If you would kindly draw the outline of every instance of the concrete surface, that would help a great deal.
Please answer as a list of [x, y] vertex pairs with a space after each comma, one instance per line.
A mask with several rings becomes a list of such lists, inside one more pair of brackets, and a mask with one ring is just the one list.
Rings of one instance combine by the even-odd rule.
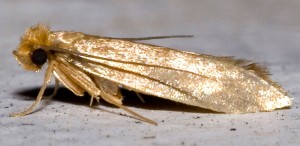
[[[0, 7], [0, 112], [0, 146], [17, 145], [73, 145], [198, 145], [297, 145], [300, 141], [299, 89], [300, 83], [299, 65], [300, 29], [300, 1], [294, 0], [285, 1], [281, 0], [207, 0], [195, 1], [167, 0], [163, 1], [157, 0], [151, 1], [145, 0], [123, 1], [119, 0], [105, 1], [78, 1], [56, 0], [43, 2], [36, 0], [19, 1], [11, 0], [0, 0]], [[50, 102], [45, 102], [39, 106], [38, 111], [33, 114], [19, 118], [9, 118], [9, 114], [23, 109], [31, 104], [37, 94], [43, 79], [43, 73], [24, 72], [18, 65], [11, 53], [19, 43], [19, 39], [26, 28], [39, 22], [48, 24], [55, 30], [74, 30], [92, 34], [119, 37], [134, 37], [181, 34], [193, 34], [195, 38], [185, 39], [173, 39], [153, 40], [145, 42], [201, 53], [232, 56], [253, 60], [268, 66], [273, 74], [272, 78], [283, 86], [294, 100], [291, 109], [278, 110], [273, 112], [237, 115], [213, 113], [150, 97], [145, 97], [147, 103], [142, 103], [135, 95], [127, 91], [123, 91], [126, 97], [125, 104], [135, 111], [158, 122], [159, 126], [154, 126], [123, 115], [125, 112], [102, 102], [100, 106], [93, 109], [88, 107], [89, 97], [80, 98], [75, 96], [66, 89], [61, 88], [57, 96]]]

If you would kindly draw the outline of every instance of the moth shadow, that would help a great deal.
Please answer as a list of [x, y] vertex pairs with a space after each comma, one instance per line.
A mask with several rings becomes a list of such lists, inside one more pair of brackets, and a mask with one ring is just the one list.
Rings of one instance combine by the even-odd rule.
[[144, 102], [140, 100], [140, 99], [135, 92], [126, 90], [127, 89], [122, 89], [121, 92], [124, 98], [123, 103], [125, 105], [130, 107], [134, 107], [139, 108], [153, 110], [157, 110], [174, 111], [183, 112], [202, 113], [215, 113], [215, 112], [210, 110], [201, 108], [199, 107], [191, 106], [180, 103], [173, 101], [161, 98], [155, 96], [140, 94], [144, 101]]
[[[193, 106], [190, 106], [180, 103], [164, 99], [153, 96], [141, 94], [141, 96], [144, 100], [146, 102], [142, 102], [135, 92], [126, 90], [127, 89], [121, 89], [121, 92], [124, 98], [123, 101], [123, 105], [130, 107], [134, 107], [144, 109], [152, 110], [156, 110], [175, 111], [180, 112], [203, 113], [215, 113], [213, 111]], [[52, 100], [83, 106], [88, 106], [89, 108], [90, 99], [90, 95], [86, 94], [83, 96], [77, 96], [71, 92], [71, 91], [66, 88], [61, 87], [53, 98]], [[15, 93], [20, 100], [30, 100], [34, 101], [40, 89], [41, 88], [36, 88], [24, 89]], [[50, 95], [54, 92], [54, 87], [49, 86], [46, 90], [44, 94], [44, 96]], [[100, 100], [100, 106], [104, 106], [114, 108], [118, 108], [108, 103], [103, 100]], [[94, 101], [94, 106], [98, 106], [98, 103]]]
[[[84, 105], [89, 104], [90, 100], [89, 96], [87, 95], [85, 95], [82, 97], [74, 95], [72, 92], [65, 88], [59, 88], [58, 92], [57, 93], [51, 100], [59, 101], [63, 102], [68, 103], [79, 105]], [[38, 87], [36, 88], [34, 88], [24, 89], [15, 93], [17, 96], [18, 94], [17, 98], [21, 100], [32, 100], [32, 101], [36, 100], [36, 98], [39, 92], [40, 88]], [[48, 87], [47, 88], [44, 93], [44, 97], [51, 95], [54, 91], [54, 87], [50, 87], [52, 86]], [[44, 100], [43, 98], [42, 100]]]

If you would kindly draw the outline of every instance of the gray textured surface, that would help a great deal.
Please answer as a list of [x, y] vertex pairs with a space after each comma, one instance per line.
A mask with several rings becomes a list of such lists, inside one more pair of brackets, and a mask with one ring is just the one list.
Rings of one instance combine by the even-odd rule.
[[[0, 7], [0, 88], [0, 145], [279, 145], [296, 145], [300, 143], [299, 122], [299, 92], [300, 76], [299, 72], [300, 20], [300, 1], [259, 0], [245, 1], [232, 0], [222, 1], [182, 1], [178, 0], [156, 1], [98, 1], [52, 1], [44, 2], [31, 0], [22, 2], [11, 0], [4, 1], [0, 0]], [[126, 112], [105, 104], [98, 106], [108, 111], [88, 108], [88, 96], [81, 98], [75, 96], [66, 90], [61, 89], [56, 97], [46, 106], [33, 114], [19, 118], [8, 118], [9, 113], [15, 112], [30, 105], [37, 93], [43, 78], [43, 73], [25, 72], [18, 66], [11, 53], [18, 43], [20, 37], [26, 28], [38, 22], [49, 24], [55, 30], [74, 30], [97, 35], [104, 35], [118, 37], [135, 37], [159, 35], [192, 34], [196, 37], [189, 39], [170, 39], [146, 41], [155, 44], [200, 53], [235, 56], [252, 60], [268, 66], [273, 74], [272, 78], [280, 83], [290, 94], [294, 98], [292, 108], [273, 112], [237, 115], [202, 113], [188, 107], [159, 100], [150, 100], [144, 104], [139, 101], [136, 96], [127, 93], [127, 105], [133, 110], [158, 122], [158, 127], [145, 123], [141, 123], [134, 119], [119, 115]]]

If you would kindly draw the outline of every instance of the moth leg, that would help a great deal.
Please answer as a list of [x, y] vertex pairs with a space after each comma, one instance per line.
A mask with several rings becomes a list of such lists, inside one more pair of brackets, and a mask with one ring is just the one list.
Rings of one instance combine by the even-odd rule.
[[18, 113], [14, 113], [10, 114], [10, 117], [17, 117], [24, 116], [32, 112], [32, 111], [41, 100], [43, 97], [43, 95], [48, 83], [49, 83], [51, 78], [53, 67], [55, 62], [53, 61], [52, 60], [49, 64], [49, 66], [46, 71], [44, 81], [42, 86], [39, 92], [36, 100], [35, 101], [30, 107], [23, 111]]
[[48, 96], [44, 96], [44, 98], [48, 98], [46, 99], [52, 98], [57, 94], [59, 87], [59, 82], [57, 78], [55, 78], [55, 85], [54, 90], [52, 94]]
[[135, 92], [139, 99], [144, 103], [146, 102], [144, 100], [140, 93], [136, 92]]
[[109, 94], [113, 96], [114, 97], [113, 100], [120, 104], [122, 104], [122, 102], [123, 98], [121, 93], [120, 90], [119, 85], [113, 82], [103, 78], [97, 77], [94, 78], [96, 84], [100, 89]]
[[[93, 91], [90, 91], [89, 93], [91, 96], [91, 100], [90, 105], [92, 104], [94, 97], [99, 103], [99, 99], [101, 99], [97, 96], [99, 96], [109, 103], [110, 103], [118, 107], [131, 114], [137, 118], [143, 121], [147, 122], [151, 124], [157, 125], [157, 123], [147, 118], [142, 116], [135, 112], [134, 112], [126, 107], [124, 106], [115, 99], [118, 99], [118, 97], [116, 97], [108, 93], [104, 90], [103, 86], [100, 86], [98, 89], [92, 80], [88, 81], [81, 78], [72, 78], [75, 80], [79, 83], [83, 84], [79, 86], [87, 90], [91, 90], [87, 88], [93, 88]], [[76, 72], [76, 70], [75, 70], [70, 74], [72, 74]], [[77, 75], [78, 77], [78, 74]]]
[[99, 101], [99, 96], [101, 91], [98, 88], [90, 76], [89, 76], [85, 73], [79, 69], [76, 68], [70, 64], [62, 60], [60, 60], [61, 62], [58, 67], [58, 70], [62, 72], [65, 76], [66, 74], [66, 78], [70, 79], [73, 83], [74, 84], [90, 94], [91, 95], [90, 106], [92, 106], [93, 100], [96, 99], [98, 103]]
[[117, 98], [118, 100], [118, 97], [114, 97], [114, 96], [106, 92], [103, 86], [97, 87], [96, 83], [85, 73], [79, 69], [75, 68], [74, 66], [63, 60], [59, 60], [62, 62], [59, 65], [59, 69], [66, 74], [67, 74], [70, 79], [71, 79], [82, 88], [86, 90], [91, 96], [91, 98], [92, 98], [90, 103], [92, 103], [94, 98], [97, 100], [99, 100], [99, 96], [105, 100], [106, 101], [122, 109], [131, 114], [137, 118], [141, 120], [152, 124], [157, 125], [157, 123], [153, 121], [134, 112], [116, 101]]
[[100, 98], [99, 97], [95, 97], [91, 96], [90, 102], [90, 106], [92, 106], [94, 98], [95, 100], [96, 98], [97, 103], [99, 103]]
[[[157, 125], [157, 123], [136, 113], [124, 106], [122, 104], [123, 96], [122, 98], [120, 90], [119, 85], [111, 81], [107, 80], [106, 79], [97, 77], [95, 80], [96, 84], [97, 84], [101, 91], [101, 97], [106, 101], [124, 110], [133, 115], [139, 119], [143, 120], [144, 121], [152, 124]], [[136, 93], [140, 99], [144, 102], [143, 98], [141, 97], [139, 93], [136, 92]]]
[[147, 122], [151, 124], [157, 125], [157, 123], [156, 122], [145, 117], [133, 111], [119, 103], [114, 100], [116, 97], [113, 96], [109, 94], [102, 90], [100, 91], [102, 91], [101, 94], [101, 98], [102, 98], [109, 103], [110, 103], [118, 107], [131, 114], [137, 118], [143, 121]]
[[58, 67], [60, 66], [54, 66], [53, 71], [54, 69], [53, 73], [56, 79], [68, 89], [74, 93], [75, 95], [79, 96], [83, 96], [85, 90], [75, 83], [75, 81], [73, 80]]

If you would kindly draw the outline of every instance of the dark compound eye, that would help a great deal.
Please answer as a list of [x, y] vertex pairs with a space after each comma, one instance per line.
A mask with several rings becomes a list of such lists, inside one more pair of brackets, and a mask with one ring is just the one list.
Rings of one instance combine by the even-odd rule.
[[34, 64], [39, 65], [43, 65], [47, 60], [47, 55], [46, 51], [45, 51], [42, 49], [36, 49], [38, 50], [34, 50], [31, 55], [31, 60]]

